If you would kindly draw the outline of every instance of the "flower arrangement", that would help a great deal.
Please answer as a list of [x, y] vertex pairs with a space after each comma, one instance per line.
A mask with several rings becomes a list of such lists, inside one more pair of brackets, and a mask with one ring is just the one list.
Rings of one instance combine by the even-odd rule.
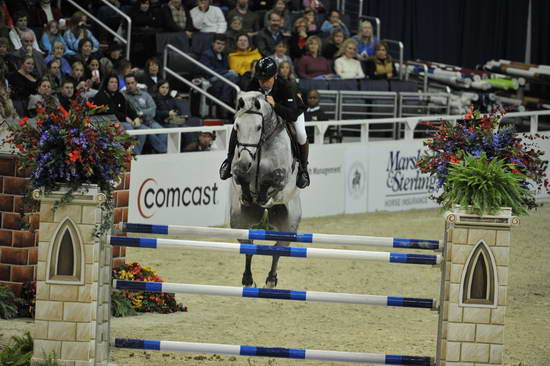
[[[131, 148], [137, 140], [126, 134], [119, 122], [93, 122], [91, 116], [108, 108], [104, 106], [98, 106], [88, 101], [84, 102], [78, 99], [71, 101], [70, 111], [61, 106], [56, 109], [37, 108], [37, 115], [35, 119], [23, 118], [17, 124], [9, 126], [9, 135], [4, 141], [13, 145], [22, 168], [31, 171], [30, 184], [32, 189], [43, 189], [46, 194], [58, 190], [63, 186], [68, 187], [68, 191], [54, 208], [71, 200], [74, 192], [88, 184], [96, 184], [108, 198], [104, 204], [105, 212], [111, 212], [113, 198], [112, 193], [114, 185], [128, 168], [133, 156]], [[95, 235], [100, 235], [110, 227], [110, 217], [105, 217]]]
[[[170, 293], [166, 293], [139, 291], [128, 291], [124, 290], [120, 292], [131, 302], [134, 309], [138, 312], [146, 312], [171, 313], [181, 311], [187, 311], [187, 307], [176, 302], [174, 294]], [[130, 264], [122, 264], [119, 268], [113, 269], [113, 278], [122, 280], [141, 281], [164, 282], [153, 268], [134, 262]]]
[[[493, 190], [488, 191], [492, 196], [474, 198], [475, 190], [450, 193], [459, 187], [474, 187], [483, 188], [488, 183], [486, 179], [501, 179], [518, 184], [520, 190], [514, 198], [520, 201], [514, 210], [516, 214], [527, 213], [519, 207], [530, 209], [537, 206], [534, 196], [526, 191], [545, 190], [550, 193], [550, 185], [545, 171], [548, 161], [543, 159], [544, 152], [536, 147], [533, 140], [538, 139], [548, 139], [543, 135], [516, 135], [512, 128], [500, 123], [506, 111], [500, 107], [485, 116], [471, 106], [464, 119], [454, 124], [448, 121], [442, 121], [438, 124], [430, 122], [424, 122], [435, 130], [433, 137], [423, 143], [428, 149], [420, 155], [417, 165], [421, 172], [438, 177], [437, 191], [442, 187], [442, 193], [432, 195], [432, 199], [447, 208], [453, 203], [473, 205], [475, 213], [480, 214], [494, 212], [498, 205], [512, 205], [507, 196], [510, 192]], [[495, 160], [502, 160], [502, 164], [477, 164], [470, 161], [473, 159], [484, 159], [488, 162]], [[457, 165], [466, 166], [477, 169], [477, 177], [463, 169], [457, 169]], [[515, 175], [516, 180], [502, 174], [499, 169]], [[480, 175], [486, 178], [479, 180]], [[479, 202], [480, 198], [487, 202]], [[457, 183], [467, 183], [458, 186]], [[488, 207], [487, 201], [492, 201]]]

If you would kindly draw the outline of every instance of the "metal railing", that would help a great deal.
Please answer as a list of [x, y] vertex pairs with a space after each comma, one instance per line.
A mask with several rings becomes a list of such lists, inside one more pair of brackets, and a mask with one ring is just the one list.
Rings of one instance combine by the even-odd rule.
[[418, 116], [422, 115], [427, 116], [435, 114], [450, 114], [451, 102], [451, 94], [447, 93], [425, 93], [403, 92], [398, 92], [399, 104], [399, 109], [398, 116], [403, 117]]
[[116, 12], [123, 18], [127, 21], [127, 37], [125, 38], [112, 29], [76, 2], [73, 0], [65, 0], [85, 14], [89, 18], [91, 19], [107, 31], [117, 39], [126, 45], [126, 59], [129, 60], [130, 58], [131, 36], [132, 22], [131, 18], [107, 0], [101, 0], [103, 4], [108, 6]]
[[237, 97], [241, 90], [238, 85], [237, 85], [228, 79], [199, 62], [184, 52], [170, 44], [167, 44], [164, 49], [163, 56], [163, 78], [166, 78], [166, 74], [169, 74], [180, 81], [184, 83], [194, 90], [200, 93], [233, 114], [237, 111], [233, 108], [213, 95], [202, 89], [173, 70], [168, 67], [168, 55], [170, 51], [174, 52], [181, 56], [188, 61], [192, 63], [209, 74], [218, 78], [232, 87], [236, 91]]
[[405, 74], [405, 80], [409, 80], [410, 71], [408, 67], [408, 65], [423, 67], [423, 74], [422, 78], [423, 88], [424, 93], [428, 93], [428, 67], [425, 63], [421, 63], [408, 60], [410, 61], [406, 61], [404, 66], [402, 66], [406, 69], [404, 70]]

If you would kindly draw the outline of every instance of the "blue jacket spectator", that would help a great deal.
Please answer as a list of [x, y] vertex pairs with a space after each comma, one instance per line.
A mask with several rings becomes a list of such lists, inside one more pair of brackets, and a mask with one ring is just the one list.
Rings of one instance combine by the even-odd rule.
[[84, 13], [78, 11], [73, 14], [70, 20], [70, 29], [65, 30], [64, 36], [66, 43], [71, 50], [76, 52], [78, 51], [79, 41], [84, 38], [89, 39], [92, 43], [92, 51], [97, 52], [99, 48], [99, 42], [88, 28], [87, 17]]
[[351, 35], [348, 28], [343, 22], [340, 17], [340, 13], [336, 10], [332, 10], [329, 15], [328, 20], [324, 21], [321, 27], [321, 31], [326, 38], [331, 35], [333, 31], [337, 29], [341, 29], [344, 33], [347, 39]]
[[43, 50], [50, 56], [53, 52], [53, 47], [55, 41], [61, 42], [64, 46], [64, 54], [70, 55], [75, 53], [71, 50], [70, 50], [65, 40], [61, 34], [59, 34], [58, 25], [57, 21], [54, 20], [49, 22], [47, 27], [41, 38], [40, 44]]
[[360, 25], [358, 34], [352, 37], [358, 44], [357, 54], [360, 60], [366, 60], [369, 56], [374, 56], [375, 50], [376, 40], [373, 34], [373, 27], [371, 21], [363, 21]]

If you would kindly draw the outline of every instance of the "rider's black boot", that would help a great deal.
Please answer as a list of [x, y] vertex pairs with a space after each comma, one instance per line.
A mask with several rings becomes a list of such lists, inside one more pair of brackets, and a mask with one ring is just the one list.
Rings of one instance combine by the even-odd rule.
[[310, 185], [310, 179], [308, 171], [308, 162], [309, 148], [309, 144], [306, 140], [306, 144], [300, 145], [300, 165], [297, 177], [297, 181], [296, 183], [297, 187], [302, 189]]
[[222, 180], [226, 180], [232, 176], [231, 171], [231, 166], [234, 154], [235, 149], [237, 144], [237, 132], [233, 129], [230, 137], [228, 150], [227, 157], [222, 164], [219, 170], [219, 175]]

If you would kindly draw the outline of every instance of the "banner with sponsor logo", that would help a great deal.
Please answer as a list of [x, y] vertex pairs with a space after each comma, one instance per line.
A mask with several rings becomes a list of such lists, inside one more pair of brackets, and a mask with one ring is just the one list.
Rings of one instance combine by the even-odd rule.
[[426, 174], [421, 174], [416, 167], [416, 162], [424, 148], [421, 139], [417, 141], [385, 141], [381, 143], [369, 144], [369, 152], [368, 211], [375, 211], [382, 210], [393, 211], [436, 207], [436, 205], [429, 197], [437, 183], [437, 179]]
[[129, 222], [139, 223], [185, 225], [209, 226], [216, 225], [224, 225], [229, 193], [229, 186], [227, 182], [220, 181], [216, 164], [225, 158], [225, 152], [192, 153], [159, 155], [141, 155], [132, 164], [132, 171], [130, 189], [129, 214]]
[[345, 156], [345, 172], [344, 176], [345, 184], [345, 213], [350, 214], [367, 212], [367, 198], [368, 186], [367, 181], [369, 173], [368, 167], [369, 163], [369, 149], [365, 146], [358, 145], [360, 146], [351, 146], [346, 149]]

